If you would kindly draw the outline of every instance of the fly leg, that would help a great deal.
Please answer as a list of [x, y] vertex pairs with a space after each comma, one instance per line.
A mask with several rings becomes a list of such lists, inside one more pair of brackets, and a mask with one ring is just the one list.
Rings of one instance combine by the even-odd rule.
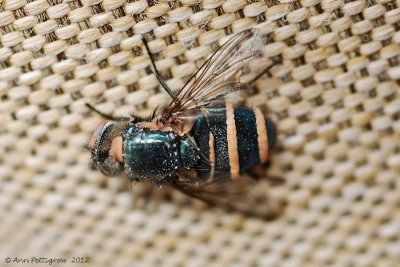
[[247, 84], [251, 85], [255, 82], [261, 77], [265, 74], [269, 72], [271, 68], [272, 69], [275, 66], [283, 62], [277, 61], [273, 61], [272, 64], [265, 69], [259, 74], [254, 78], [247, 83]]
[[144, 38], [142, 38], [142, 41], [146, 49], [151, 61], [152, 65], [153, 66], [155, 75], [157, 79], [161, 85], [170, 96], [173, 100], [175, 103], [176, 101], [176, 97], [174, 93], [173, 93], [171, 89], [166, 83], [159, 73], [158, 69], [157, 68], [152, 54], [149, 48], [147, 40]]
[[85, 103], [86, 107], [87, 107], [98, 114], [104, 118], [108, 120], [115, 121], [136, 121], [136, 118], [134, 117], [130, 117], [114, 116], [107, 114], [104, 113], [95, 108], [94, 106], [88, 103]]

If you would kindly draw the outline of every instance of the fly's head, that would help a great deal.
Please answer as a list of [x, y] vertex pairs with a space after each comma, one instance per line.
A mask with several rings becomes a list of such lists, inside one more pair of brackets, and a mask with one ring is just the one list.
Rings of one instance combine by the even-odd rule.
[[124, 127], [124, 123], [120, 122], [110, 121], [105, 121], [98, 125], [90, 141], [89, 146], [91, 153], [91, 165], [92, 165], [99, 170], [104, 174], [108, 176], [113, 176], [117, 175], [123, 171], [124, 167], [122, 157], [122, 131]]

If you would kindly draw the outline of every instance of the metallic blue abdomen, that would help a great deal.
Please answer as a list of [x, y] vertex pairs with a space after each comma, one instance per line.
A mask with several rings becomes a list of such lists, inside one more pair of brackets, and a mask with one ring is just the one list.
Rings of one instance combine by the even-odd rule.
[[[211, 160], [209, 155], [213, 154], [215, 158], [215, 163], [214, 170], [217, 171], [227, 172], [231, 171], [229, 151], [228, 150], [228, 135], [238, 141], [235, 148], [239, 158], [238, 165], [240, 172], [245, 172], [255, 165], [260, 164], [260, 149], [258, 141], [258, 135], [256, 115], [252, 109], [244, 108], [235, 108], [232, 113], [234, 121], [236, 132], [228, 132], [227, 109], [223, 106], [208, 108], [206, 116], [200, 116], [196, 121], [192, 130], [192, 133], [200, 149], [205, 156], [207, 160], [203, 160], [198, 167], [201, 176], [208, 174], [212, 168], [210, 164]], [[274, 124], [270, 119], [263, 116], [262, 127], [265, 127], [267, 134], [267, 146], [270, 150], [274, 145], [276, 137]], [[210, 134], [213, 139], [210, 143]]]

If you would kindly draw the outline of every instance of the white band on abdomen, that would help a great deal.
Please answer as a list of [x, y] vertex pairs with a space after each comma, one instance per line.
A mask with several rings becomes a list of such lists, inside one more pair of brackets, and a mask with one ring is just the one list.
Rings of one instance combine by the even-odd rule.
[[240, 172], [239, 163], [238, 147], [237, 142], [237, 133], [235, 121], [234, 110], [232, 105], [230, 104], [226, 104], [226, 114], [227, 134], [228, 152], [229, 158], [230, 170], [232, 178], [234, 179], [239, 177], [239, 170]]
[[260, 159], [260, 163], [265, 163], [268, 159], [268, 140], [266, 124], [264, 116], [259, 108], [254, 108], [254, 112], [256, 117], [256, 123], [258, 139], [259, 155]]

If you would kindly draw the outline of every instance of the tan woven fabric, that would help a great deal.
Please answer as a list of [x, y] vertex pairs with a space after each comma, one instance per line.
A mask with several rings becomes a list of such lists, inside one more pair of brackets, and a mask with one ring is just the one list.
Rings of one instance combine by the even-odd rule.
[[[70, 262], [52, 266], [72, 266], [73, 257], [90, 258], [83, 266], [385, 266], [400, 266], [400, 55], [400, 1], [368, 1], [314, 0], [295, 1], [205, 0], [158, 1], [130, 0], [0, 0], [0, 266], [47, 266], [47, 263], [18, 263], [14, 261], [32, 257], [65, 258]], [[271, 196], [288, 201], [284, 214], [271, 223], [200, 206], [173, 192], [173, 200], [165, 200], [161, 189], [149, 201], [141, 195], [141, 185], [134, 186], [132, 193], [127, 182], [120, 177], [107, 178], [88, 168], [89, 152], [83, 148], [101, 118], [83, 106], [88, 101], [104, 112], [116, 115], [149, 114], [156, 106], [170, 101], [152, 73], [148, 57], [142, 54], [140, 34], [145, 34], [156, 57], [158, 66], [172, 88], [177, 90], [219, 44], [219, 40], [226, 35], [257, 25], [266, 33], [265, 55], [284, 62], [271, 71], [272, 76], [259, 79], [254, 95], [247, 98], [247, 105], [267, 105], [279, 128], [279, 150], [273, 158], [273, 168], [284, 176], [287, 183], [271, 188]], [[5, 263], [8, 256], [12, 263]]]

